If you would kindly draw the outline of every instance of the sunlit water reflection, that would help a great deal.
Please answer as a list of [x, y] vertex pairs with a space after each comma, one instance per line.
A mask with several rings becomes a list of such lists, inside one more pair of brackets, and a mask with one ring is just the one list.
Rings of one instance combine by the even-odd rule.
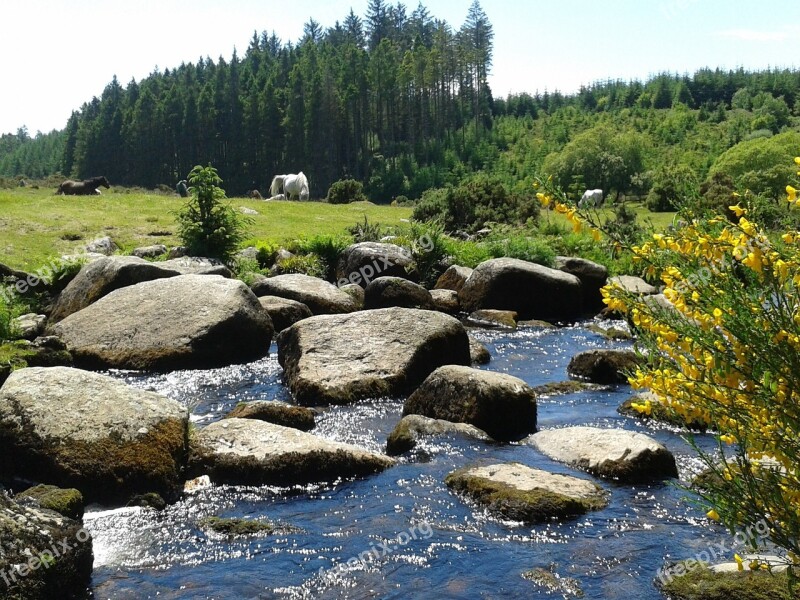
[[[84, 523], [93, 536], [95, 552], [94, 593], [97, 598], [353, 598], [556, 598], [520, 575], [533, 567], [547, 568], [579, 582], [587, 598], [662, 598], [652, 582], [667, 561], [690, 557], [719, 541], [731, 542], [729, 534], [707, 523], [702, 511], [686, 499], [687, 493], [672, 483], [630, 486], [599, 481], [612, 495], [609, 507], [572, 521], [531, 526], [498, 521], [481, 508], [451, 494], [442, 481], [450, 470], [479, 459], [518, 461], [531, 466], [589, 478], [547, 458], [524, 444], [489, 445], [450, 436], [424, 441], [395, 467], [366, 479], [292, 488], [216, 486], [198, 491], [161, 512], [150, 509], [89, 510]], [[200, 426], [220, 418], [241, 400], [289, 400], [274, 349], [269, 357], [246, 365], [203, 371], [184, 371], [155, 375], [115, 372], [136, 387], [157, 391], [191, 406], [193, 422]], [[584, 349], [612, 344], [580, 326], [556, 330], [478, 331], [473, 333], [490, 348], [493, 360], [486, 368], [516, 375], [532, 385], [567, 379], [566, 366], [573, 354]], [[673, 428], [643, 424], [618, 414], [615, 408], [631, 394], [627, 386], [539, 399], [539, 428], [583, 424], [647, 432], [674, 452], [684, 481], [701, 468], [691, 449]], [[315, 434], [380, 452], [402, 412], [402, 398], [369, 400], [353, 406], [326, 408], [320, 414]], [[275, 534], [231, 539], [199, 529], [199, 520], [212, 515], [266, 519], [280, 526]], [[698, 442], [710, 448], [710, 440], [699, 435]]]

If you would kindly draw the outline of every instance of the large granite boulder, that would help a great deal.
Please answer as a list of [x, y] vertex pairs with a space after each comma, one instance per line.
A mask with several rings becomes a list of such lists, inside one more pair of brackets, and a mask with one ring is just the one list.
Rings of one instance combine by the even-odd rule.
[[608, 429], [584, 426], [574, 426], [565, 428], [544, 430], [529, 437], [526, 441], [543, 453], [553, 459], [584, 470], [594, 475], [623, 482], [634, 482], [673, 477], [677, 477], [678, 473], [674, 457], [668, 449], [645, 434], [621, 429]]
[[155, 393], [137, 389], [109, 376], [66, 367], [34, 368], [15, 370], [0, 390], [0, 472], [7, 478], [17, 477], [79, 490], [88, 501], [121, 502], [138, 493], [157, 492], [166, 497], [174, 495], [180, 486], [188, 433], [188, 412], [178, 402]]
[[0, 597], [6, 600], [47, 600], [84, 597], [90, 585], [93, 562], [92, 540], [90, 534], [78, 521], [67, 518], [51, 510], [17, 502], [0, 489], [0, 584]]
[[335, 480], [340, 477], [364, 476], [381, 471], [393, 465], [394, 460], [386, 456], [370, 452], [353, 445], [330, 441], [299, 430], [253, 419], [230, 418], [213, 423], [199, 430], [193, 439], [189, 467], [191, 476], [206, 474], [216, 483], [261, 485], [265, 484], [282, 486]]
[[267, 278], [267, 277], [258, 278], [251, 286], [256, 296], [274, 296], [291, 299], [306, 305], [314, 315], [327, 314], [340, 314], [352, 312], [360, 308], [352, 297], [334, 285], [322, 279], [302, 274], [287, 274]]
[[608, 271], [606, 267], [587, 259], [576, 257], [557, 256], [554, 261], [554, 268], [576, 276], [581, 281], [583, 296], [583, 310], [596, 312], [604, 307], [602, 295], [600, 291], [607, 283]]
[[188, 257], [160, 262], [150, 262], [135, 256], [110, 256], [101, 258], [84, 265], [57, 298], [50, 316], [51, 322], [59, 321], [93, 303], [113, 291], [121, 288], [156, 279], [173, 277], [184, 274], [220, 275], [230, 277], [230, 271], [219, 262], [208, 259]]
[[184, 275], [142, 283], [118, 289], [53, 326], [52, 332], [62, 338], [78, 366], [89, 368], [112, 368], [158, 370], [213, 367], [254, 360], [267, 354], [273, 333], [273, 327], [269, 316], [253, 293], [241, 281], [206, 275]]
[[593, 383], [604, 384], [619, 384], [627, 382], [626, 371], [633, 370], [641, 362], [634, 350], [620, 349], [592, 349], [579, 352], [571, 358], [567, 368], [569, 376]]
[[287, 298], [282, 298], [275, 296], [263, 296], [258, 298], [261, 306], [266, 310], [270, 317], [276, 332], [279, 332], [298, 321], [312, 316], [311, 310], [304, 304]]
[[432, 418], [470, 424], [484, 431], [496, 440], [512, 440], [524, 437], [536, 430], [537, 410], [536, 399], [532, 388], [519, 378], [507, 374], [475, 369], [467, 366], [445, 365], [435, 370], [405, 402], [403, 415], [418, 414]]
[[563, 519], [577, 516], [605, 507], [608, 503], [607, 496], [600, 487], [589, 481], [570, 476], [551, 473], [513, 462], [465, 467], [449, 474], [445, 480], [446, 485], [454, 490], [465, 494], [480, 504], [485, 505], [490, 512], [504, 518], [531, 524], [546, 522], [554, 518]]
[[582, 313], [583, 293], [581, 283], [577, 276], [529, 262], [512, 258], [498, 258], [483, 262], [476, 267], [459, 292], [459, 300], [464, 311], [473, 312], [482, 309], [496, 309], [517, 311], [519, 319], [544, 319], [567, 320], [577, 317]]
[[394, 307], [415, 308], [427, 310], [435, 310], [435, 306], [430, 292], [420, 285], [403, 278], [391, 276], [381, 276], [370, 282], [365, 289], [364, 310]]
[[322, 315], [303, 320], [284, 330], [277, 338], [279, 363], [284, 367], [284, 378], [298, 403], [308, 405], [342, 404], [369, 397], [395, 396], [410, 391], [438, 367], [447, 364], [470, 365], [469, 341], [459, 320], [439, 312], [402, 308], [388, 308], [341, 315]]
[[487, 433], [472, 425], [431, 418], [416, 414], [411, 414], [403, 417], [398, 423], [387, 439], [387, 454], [394, 456], [407, 452], [414, 448], [421, 437], [428, 436], [461, 435], [466, 437], [483, 441], [492, 441]]
[[341, 254], [337, 268], [336, 276], [339, 286], [352, 283], [365, 287], [376, 277], [391, 276], [405, 278], [410, 278], [408, 271], [413, 263], [410, 252], [402, 247], [391, 243], [371, 242], [361, 242], [349, 246]]
[[457, 292], [460, 291], [466, 281], [472, 273], [474, 269], [457, 265], [452, 265], [445, 270], [445, 272], [436, 280], [435, 289], [445, 289], [452, 290]]

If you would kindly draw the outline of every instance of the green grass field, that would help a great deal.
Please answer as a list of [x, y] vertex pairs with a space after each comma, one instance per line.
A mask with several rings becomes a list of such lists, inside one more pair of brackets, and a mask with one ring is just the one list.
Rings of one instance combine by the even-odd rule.
[[[0, 190], [0, 262], [19, 269], [33, 269], [47, 262], [49, 257], [77, 252], [93, 239], [108, 235], [127, 253], [135, 247], [156, 244], [177, 245], [175, 213], [184, 201], [179, 197], [154, 193], [128, 192], [122, 189], [106, 191], [101, 196], [55, 196], [52, 189], [26, 189]], [[246, 207], [259, 211], [248, 230], [249, 238], [277, 243], [320, 234], [339, 234], [366, 216], [370, 222], [391, 226], [400, 225], [410, 218], [412, 208], [373, 205], [369, 203], [334, 205], [318, 202], [268, 202], [234, 197], [231, 201], [233, 208]]]

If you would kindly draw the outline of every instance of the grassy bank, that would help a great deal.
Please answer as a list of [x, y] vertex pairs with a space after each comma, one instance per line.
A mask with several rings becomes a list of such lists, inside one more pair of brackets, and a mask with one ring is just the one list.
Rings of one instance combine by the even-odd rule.
[[[136, 247], [154, 244], [178, 245], [174, 213], [181, 205], [183, 200], [175, 196], [153, 193], [129, 192], [112, 189], [99, 196], [55, 196], [51, 189], [26, 189], [0, 190], [0, 262], [22, 270], [33, 269], [47, 262], [48, 257], [77, 252], [93, 239], [108, 235], [126, 252]], [[317, 202], [268, 202], [234, 197], [232, 206], [252, 208], [260, 214], [251, 216], [250, 237], [279, 244], [298, 238], [329, 234], [341, 234], [349, 226], [367, 217], [369, 221], [391, 226], [401, 225], [411, 214], [411, 208], [383, 206], [361, 203], [346, 205], [333, 205]]]

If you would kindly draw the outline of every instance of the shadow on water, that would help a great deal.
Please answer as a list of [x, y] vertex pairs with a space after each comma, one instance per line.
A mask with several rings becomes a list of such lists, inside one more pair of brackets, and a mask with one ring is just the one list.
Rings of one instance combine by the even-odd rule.
[[[515, 461], [556, 472], [591, 478], [549, 459], [524, 444], [490, 445], [451, 436], [425, 440], [395, 467], [367, 479], [293, 488], [216, 486], [198, 491], [160, 513], [151, 509], [90, 510], [84, 519], [95, 545], [94, 595], [98, 598], [355, 598], [560, 598], [520, 576], [525, 571], [539, 566], [578, 581], [587, 598], [662, 598], [652, 582], [666, 561], [688, 558], [729, 537], [721, 528], [711, 525], [674, 482], [632, 486], [598, 481], [612, 495], [609, 507], [571, 521], [531, 526], [500, 522], [481, 509], [450, 493], [442, 481], [451, 470], [476, 460]], [[202, 425], [220, 418], [239, 401], [260, 399], [289, 401], [273, 346], [271, 356], [253, 363], [206, 371], [184, 371], [153, 375], [125, 372], [114, 373], [137, 387], [158, 391], [192, 407], [192, 420]], [[613, 344], [579, 326], [556, 330], [484, 331], [473, 332], [490, 350], [494, 360], [484, 368], [510, 373], [533, 385], [567, 379], [566, 365], [577, 351]], [[644, 431], [666, 445], [675, 455], [684, 481], [701, 467], [679, 432], [665, 427], [644, 425], [615, 411], [631, 392], [626, 385], [615, 388], [539, 398], [539, 427], [546, 428], [582, 424]], [[325, 409], [313, 434], [379, 451], [402, 413], [401, 397]], [[200, 529], [199, 520], [212, 515], [266, 519], [280, 527], [273, 534], [247, 538], [229, 538]]]

